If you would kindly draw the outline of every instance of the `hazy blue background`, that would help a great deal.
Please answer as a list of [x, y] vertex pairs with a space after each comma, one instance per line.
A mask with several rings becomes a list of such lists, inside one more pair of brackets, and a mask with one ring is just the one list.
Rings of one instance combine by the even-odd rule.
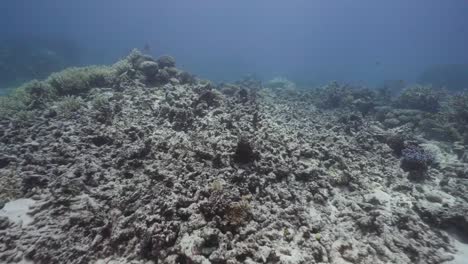
[[64, 38], [74, 41], [81, 47], [80, 61], [84, 64], [95, 63], [110, 63], [125, 55], [134, 47], [142, 48], [147, 43], [155, 55], [169, 53], [177, 59], [179, 66], [203, 77], [218, 80], [232, 80], [249, 73], [255, 73], [266, 79], [278, 75], [305, 82], [323, 82], [331, 79], [376, 84], [386, 79], [399, 79], [414, 80], [427, 66], [443, 63], [468, 63], [468, 0], [287, 0], [238, 0], [234, 1], [214, 0], [60, 0], [2, 0], [0, 11], [0, 40], [15, 37], [34, 36]]

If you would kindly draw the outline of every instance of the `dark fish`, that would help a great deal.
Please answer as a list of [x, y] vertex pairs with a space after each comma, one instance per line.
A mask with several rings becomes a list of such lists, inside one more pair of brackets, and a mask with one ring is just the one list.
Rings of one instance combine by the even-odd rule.
[[151, 52], [151, 48], [149, 44], [147, 43], [146, 43], [143, 48], [143, 52], [146, 54], [150, 54]]

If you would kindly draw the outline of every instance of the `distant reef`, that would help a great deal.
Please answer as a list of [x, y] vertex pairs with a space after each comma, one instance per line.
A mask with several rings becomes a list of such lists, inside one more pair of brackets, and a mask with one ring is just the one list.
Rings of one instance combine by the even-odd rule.
[[40, 79], [45, 78], [53, 72], [59, 71], [70, 66], [79, 64], [80, 49], [71, 41], [63, 39], [48, 39], [31, 37], [29, 38], [11, 39], [0, 41], [0, 95], [6, 93], [5, 89], [11, 87], [32, 79]]
[[0, 263], [172, 263], [201, 264], [274, 263], [289, 264], [312, 263], [409, 263], [445, 263], [458, 254], [453, 234], [468, 240], [468, 96], [420, 85], [405, 87], [397, 96], [387, 89], [375, 90], [333, 82], [320, 88], [304, 90], [282, 77], [266, 83], [248, 77], [233, 83], [215, 84], [177, 68], [174, 57], [164, 55], [156, 59], [135, 50], [129, 56], [111, 66], [94, 66], [68, 69], [25, 84], [0, 99], [0, 242]]
[[468, 64], [443, 64], [433, 66], [427, 69], [420, 75], [419, 80], [420, 83], [434, 86], [436, 88], [445, 88], [452, 91], [468, 91]]

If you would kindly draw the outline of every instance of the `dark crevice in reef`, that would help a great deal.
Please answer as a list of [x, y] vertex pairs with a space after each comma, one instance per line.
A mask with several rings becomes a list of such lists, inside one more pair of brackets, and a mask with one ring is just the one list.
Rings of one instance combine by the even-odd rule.
[[234, 160], [239, 163], [249, 163], [254, 161], [257, 157], [256, 153], [254, 151], [252, 143], [245, 137], [241, 137], [237, 144], [237, 145], [234, 156]]

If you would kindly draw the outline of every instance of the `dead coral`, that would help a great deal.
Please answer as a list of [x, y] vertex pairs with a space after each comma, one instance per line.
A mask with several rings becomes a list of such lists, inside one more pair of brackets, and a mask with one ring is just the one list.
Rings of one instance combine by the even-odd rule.
[[340, 108], [350, 104], [353, 99], [351, 93], [351, 91], [348, 86], [344, 86], [337, 83], [339, 82], [333, 82], [326, 86], [325, 86], [318, 90], [318, 96], [319, 100], [317, 103], [318, 106], [322, 108], [327, 109]]
[[224, 229], [233, 231], [246, 222], [249, 218], [251, 209], [249, 199], [249, 197], [245, 196], [240, 197], [238, 193], [225, 187], [220, 181], [215, 181], [212, 183], [207, 203], [203, 203], [200, 207], [202, 214], [209, 220], [219, 217], [218, 224]]
[[429, 86], [416, 85], [405, 89], [397, 99], [396, 106], [402, 108], [411, 109], [415, 109], [433, 113], [438, 112], [441, 106], [441, 100], [445, 97], [445, 92], [440, 90], [436, 90]]
[[222, 101], [221, 95], [218, 91], [214, 90], [205, 90], [207, 91], [202, 91], [198, 98], [194, 103], [194, 107], [198, 108], [198, 113], [199, 113], [203, 110], [205, 110], [211, 108], [215, 108], [220, 106]]

